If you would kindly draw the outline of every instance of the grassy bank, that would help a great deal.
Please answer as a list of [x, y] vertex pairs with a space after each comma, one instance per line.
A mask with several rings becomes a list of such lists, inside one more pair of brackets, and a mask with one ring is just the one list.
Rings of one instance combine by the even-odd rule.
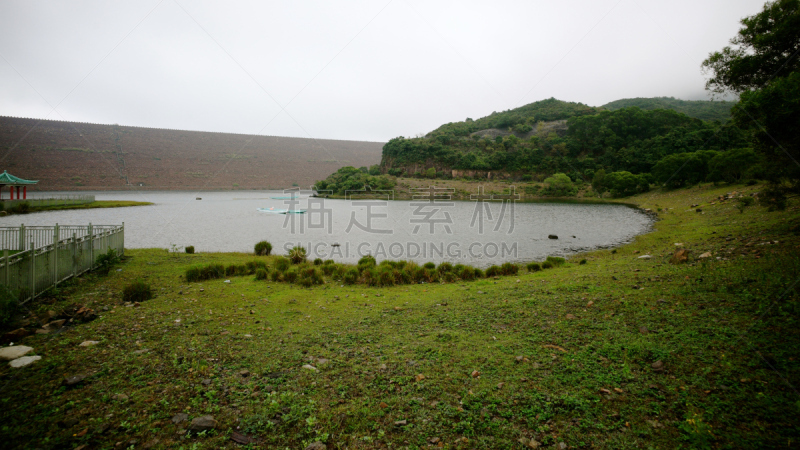
[[[654, 231], [619, 249], [585, 253], [586, 265], [571, 263], [539, 272], [465, 282], [422, 284], [378, 288], [329, 282], [312, 288], [239, 276], [187, 284], [185, 270], [201, 264], [244, 264], [257, 258], [246, 254], [181, 254], [155, 250], [126, 251], [127, 259], [107, 276], [86, 276], [33, 306], [35, 315], [85, 304], [101, 315], [92, 322], [22, 339], [42, 359], [23, 369], [0, 368], [0, 429], [4, 448], [236, 448], [242, 434], [260, 440], [249, 448], [302, 448], [317, 440], [332, 448], [518, 448], [564, 444], [570, 448], [749, 448], [794, 446], [800, 431], [798, 297], [800, 213], [795, 203], [785, 212], [769, 212], [755, 205], [738, 209], [736, 200], [718, 201], [720, 195], [735, 190], [748, 194], [757, 187], [693, 188], [625, 199], [659, 213]], [[139, 305], [123, 303], [121, 288], [139, 278], [150, 284], [157, 296]], [[215, 430], [187, 437], [188, 421], [173, 423], [179, 412], [191, 419], [211, 414], [219, 422]], [[668, 261], [678, 247], [689, 250], [689, 262], [673, 266]], [[85, 376], [82, 381], [66, 386], [64, 377]], [[99, 341], [95, 346], [79, 347], [86, 340]]]
[[133, 201], [119, 201], [112, 200], [108, 201], [96, 201], [85, 204], [46, 206], [31, 206], [26, 203], [20, 204], [5, 212], [7, 214], [25, 214], [35, 212], [63, 210], [85, 209], [106, 208], [111, 208], [152, 205], [153, 203], [149, 202]]

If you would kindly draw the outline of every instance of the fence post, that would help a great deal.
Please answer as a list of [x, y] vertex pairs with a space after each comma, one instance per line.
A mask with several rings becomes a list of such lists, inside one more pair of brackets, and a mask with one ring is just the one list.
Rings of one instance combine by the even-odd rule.
[[26, 301], [35, 297], [36, 293], [36, 283], [35, 260], [35, 244], [32, 240], [30, 248], [31, 253], [30, 258], [30, 267], [31, 265], [30, 274], [30, 285], [31, 289], [30, 296]]
[[73, 232], [72, 237], [72, 275], [73, 277], [77, 275], [76, 271], [77, 249], [77, 241], [76, 234], [77, 233]]
[[120, 233], [121, 241], [121, 255], [124, 255], [124, 230], [125, 228], [124, 221], [122, 222], [121, 231], [121, 235]]
[[25, 228], [24, 224], [20, 224], [19, 235], [19, 243], [18, 248], [21, 252], [25, 250]]
[[89, 253], [90, 259], [89, 266], [89, 270], [92, 270], [94, 267], [94, 239], [93, 228], [91, 223], [88, 224], [89, 246]]
[[54, 231], [53, 252], [53, 282], [56, 287], [59, 281], [58, 266], [59, 242], [60, 234], [59, 230], [59, 226], [56, 222]]

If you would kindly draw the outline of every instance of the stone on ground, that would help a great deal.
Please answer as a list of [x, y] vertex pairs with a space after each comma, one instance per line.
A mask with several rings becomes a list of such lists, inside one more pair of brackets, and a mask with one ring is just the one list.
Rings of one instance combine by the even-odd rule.
[[0, 350], [0, 360], [10, 361], [22, 357], [34, 349], [27, 346], [20, 345], [16, 346], [5, 347]]
[[26, 366], [32, 363], [41, 359], [41, 356], [25, 356], [16, 359], [10, 362], [9, 361], [9, 365], [14, 368], [18, 368]]
[[204, 416], [193, 419], [189, 427], [189, 431], [198, 433], [204, 431], [210, 430], [216, 428], [217, 422], [213, 416], [207, 415], [209, 416]]

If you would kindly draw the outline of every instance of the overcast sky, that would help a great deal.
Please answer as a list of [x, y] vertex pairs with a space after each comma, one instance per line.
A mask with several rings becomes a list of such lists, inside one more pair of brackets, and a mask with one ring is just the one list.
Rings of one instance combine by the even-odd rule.
[[653, 0], [435, 1], [427, 0], [235, 2], [178, 0], [122, 1], [59, 1], [3, 0], [0, 4], [0, 115], [150, 127], [287, 136], [380, 141], [427, 132], [444, 123], [480, 117], [550, 97], [597, 106], [620, 98], [666, 96], [687, 99], [708, 99], [700, 66], [707, 53], [721, 49], [740, 27], [739, 20], [762, 10], [763, 0]]

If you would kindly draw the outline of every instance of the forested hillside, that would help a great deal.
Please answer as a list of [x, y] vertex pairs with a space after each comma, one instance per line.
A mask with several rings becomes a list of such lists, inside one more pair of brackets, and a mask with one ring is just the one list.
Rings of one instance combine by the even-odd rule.
[[[742, 131], [726, 122], [705, 121], [668, 109], [643, 110], [637, 107], [628, 107], [612, 111], [592, 108], [581, 104], [550, 99], [478, 119], [444, 125], [423, 137], [413, 138], [397, 137], [384, 145], [381, 172], [397, 176], [488, 179], [506, 178], [510, 180], [541, 181], [557, 173], [566, 174], [573, 183], [590, 182], [607, 174], [612, 176], [608, 179], [626, 181], [604, 185], [600, 180], [595, 190], [609, 190], [619, 195], [627, 195], [647, 189], [653, 181], [679, 185], [710, 179], [710, 175], [719, 180], [741, 179], [753, 175], [739, 168], [741, 162], [752, 168], [755, 158]], [[728, 150], [741, 149], [737, 161], [727, 160]], [[682, 169], [677, 177], [668, 171], [677, 161]], [[726, 164], [735, 164], [736, 170], [726, 172], [721, 168]]]
[[644, 110], [669, 109], [685, 114], [691, 117], [703, 120], [716, 120], [722, 122], [727, 121], [731, 119], [731, 109], [735, 104], [735, 102], [723, 101], [691, 101], [676, 99], [673, 97], [656, 97], [652, 98], [634, 98], [617, 100], [603, 105], [602, 108], [609, 110], [615, 110], [634, 106]]

